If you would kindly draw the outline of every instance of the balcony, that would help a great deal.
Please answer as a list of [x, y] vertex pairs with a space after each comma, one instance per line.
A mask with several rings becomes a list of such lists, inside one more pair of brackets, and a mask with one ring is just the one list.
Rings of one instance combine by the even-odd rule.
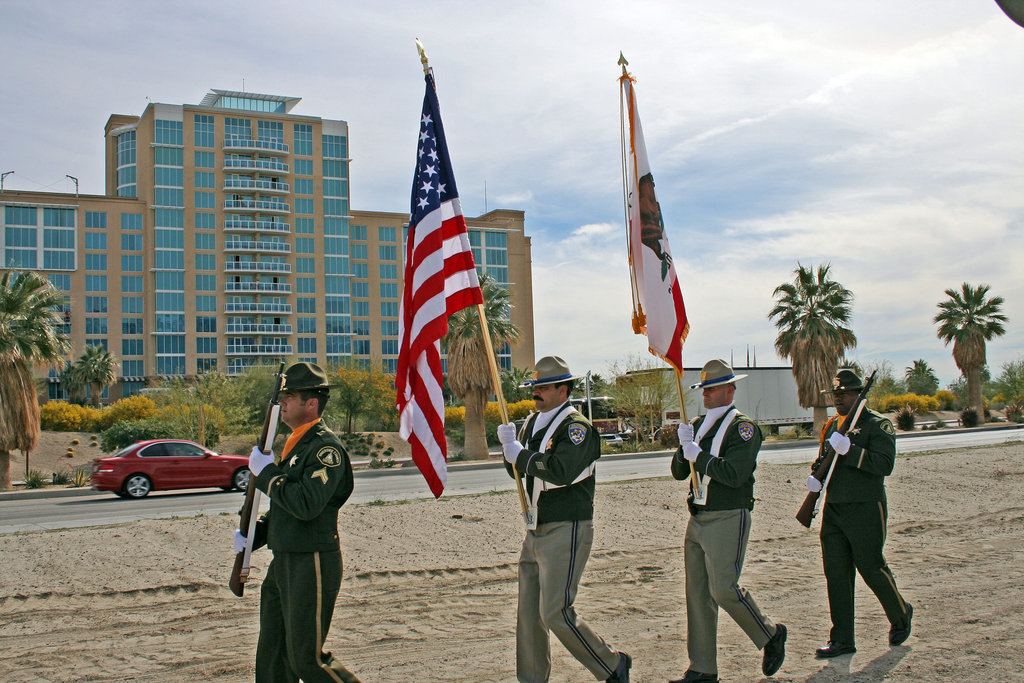
[[248, 273], [292, 273], [292, 268], [290, 264], [270, 261], [229, 261], [225, 263], [225, 272]]
[[291, 283], [282, 283], [264, 282], [260, 281], [258, 282], [226, 282], [224, 291], [227, 293], [269, 293], [290, 294], [292, 290]]
[[293, 329], [291, 324], [247, 323], [230, 323], [226, 325], [226, 334], [277, 334], [288, 335], [292, 334]]
[[280, 314], [290, 315], [292, 312], [292, 308], [291, 304], [281, 303], [237, 303], [233, 302], [225, 304], [225, 313], [229, 314], [236, 313], [242, 314], [255, 313]]
[[290, 168], [288, 164], [280, 161], [274, 160], [244, 159], [225, 159], [223, 170], [227, 171], [246, 170], [264, 172], [270, 174], [277, 174], [286, 175], [290, 173]]
[[285, 143], [273, 140], [234, 138], [225, 139], [223, 148], [226, 150], [254, 152], [264, 152], [272, 154], [277, 154], [288, 155], [290, 150], [289, 146]]
[[287, 243], [265, 241], [243, 240], [230, 240], [225, 243], [224, 251], [229, 252], [256, 253], [266, 253], [291, 254], [291, 245]]
[[290, 213], [290, 205], [286, 203], [275, 200], [247, 199], [226, 199], [224, 203], [224, 209], [232, 211], [248, 211], [270, 213], [280, 213], [285, 214]]
[[290, 185], [287, 183], [277, 182], [269, 180], [237, 179], [225, 179], [223, 186], [224, 192], [260, 192], [286, 194], [290, 193]]
[[247, 232], [269, 232], [286, 234], [290, 233], [290, 224], [285, 222], [275, 221], [254, 220], [250, 219], [242, 220], [232, 219], [225, 221], [224, 228], [225, 231]]
[[226, 354], [236, 356], [245, 355], [268, 356], [266, 355], [283, 356], [288, 356], [293, 354], [293, 345], [227, 345]]

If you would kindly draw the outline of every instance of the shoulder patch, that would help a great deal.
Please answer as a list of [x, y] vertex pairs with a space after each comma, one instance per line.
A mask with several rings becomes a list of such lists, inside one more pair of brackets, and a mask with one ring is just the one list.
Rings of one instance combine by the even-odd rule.
[[895, 431], [893, 425], [891, 421], [887, 419], [883, 419], [881, 422], [881, 428], [884, 433], [891, 435], [895, 435]]
[[744, 422], [739, 425], [738, 430], [739, 436], [745, 441], [749, 441], [753, 437], [754, 433], [754, 426], [750, 423]]
[[587, 429], [585, 425], [578, 423], [574, 423], [569, 426], [568, 433], [569, 438], [574, 445], [580, 445], [585, 439], [587, 435]]
[[318, 451], [316, 455], [317, 458], [320, 463], [328, 467], [336, 467], [341, 464], [340, 452], [333, 446], [325, 446]]

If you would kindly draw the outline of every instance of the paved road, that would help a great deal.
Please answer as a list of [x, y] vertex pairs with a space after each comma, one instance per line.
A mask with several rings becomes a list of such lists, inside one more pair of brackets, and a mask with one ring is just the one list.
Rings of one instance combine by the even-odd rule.
[[[114, 524], [141, 519], [236, 513], [242, 502], [242, 493], [211, 491], [154, 493], [144, 499], [136, 500], [121, 499], [108, 492], [58, 490], [31, 497], [26, 493], [12, 495], [0, 493], [0, 534]], [[431, 497], [424, 480], [413, 466], [396, 470], [361, 470], [356, 472], [356, 486], [351, 502], [360, 503], [426, 498]], [[898, 449], [904, 453], [963, 448], [974, 446], [1024, 441], [1024, 428], [991, 429], [975, 431], [941, 432], [900, 437]], [[451, 465], [446, 495], [460, 495], [512, 490], [513, 483], [499, 463]], [[612, 481], [663, 477], [668, 475], [670, 452], [602, 457], [599, 467], [599, 481]], [[764, 463], [810, 463], [816, 455], [816, 445], [809, 440], [795, 445], [779, 442], [767, 443], [758, 459]]]

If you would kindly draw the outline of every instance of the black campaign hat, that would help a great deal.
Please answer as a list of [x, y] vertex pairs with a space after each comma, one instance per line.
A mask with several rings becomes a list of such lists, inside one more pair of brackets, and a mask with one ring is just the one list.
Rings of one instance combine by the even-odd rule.
[[864, 388], [861, 378], [851, 369], [845, 368], [839, 370], [833, 380], [833, 388], [821, 390], [821, 393], [831, 393], [851, 391], [861, 392]]
[[285, 380], [281, 389], [281, 393], [320, 390], [326, 391], [330, 389], [325, 371], [317, 365], [305, 361], [291, 365], [285, 372]]

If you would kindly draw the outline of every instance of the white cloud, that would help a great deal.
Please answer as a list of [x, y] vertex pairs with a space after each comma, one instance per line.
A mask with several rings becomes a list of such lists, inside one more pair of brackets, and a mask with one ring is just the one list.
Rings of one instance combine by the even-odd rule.
[[140, 114], [148, 101], [197, 102], [210, 87], [247, 90], [303, 97], [295, 112], [349, 121], [352, 203], [355, 208], [398, 211], [407, 207], [423, 81], [412, 38], [423, 39], [433, 66], [463, 207], [471, 215], [495, 208], [524, 209], [533, 246], [537, 352], [564, 352], [574, 368], [601, 370], [610, 362], [646, 350], [645, 340], [632, 334], [622, 211], [616, 58], [622, 49], [635, 76], [651, 161], [693, 328], [683, 353], [687, 366], [756, 346], [759, 364], [774, 363], [774, 330], [766, 318], [774, 286], [790, 278], [795, 264], [833, 263], [835, 277], [855, 293], [854, 319], [861, 358], [889, 358], [897, 370], [924, 356], [948, 383], [958, 374], [929, 321], [944, 289], [964, 281], [987, 282], [1006, 299], [1007, 335], [989, 345], [993, 369], [1024, 351], [1024, 281], [1017, 273], [1024, 262], [1022, 188], [1024, 184], [1024, 89], [1016, 87], [1024, 57], [1024, 34], [991, 2], [867, 0], [844, 4], [783, 0], [587, 2], [476, 4], [440, 0], [428, 8], [411, 0], [388, 3], [250, 3], [242, 14], [232, 4], [136, 2], [128, 13], [121, 2], [7, 2], [0, 30], [0, 53], [8, 96], [0, 102], [0, 170], [15, 170], [5, 188], [68, 190], [65, 172], [80, 177], [82, 193], [103, 193], [102, 127], [111, 113]]

